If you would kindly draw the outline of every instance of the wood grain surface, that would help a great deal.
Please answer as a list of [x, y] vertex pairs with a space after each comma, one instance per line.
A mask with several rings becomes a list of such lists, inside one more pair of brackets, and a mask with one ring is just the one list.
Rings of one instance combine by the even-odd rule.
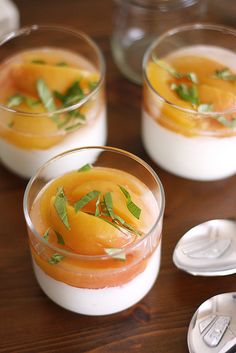
[[177, 270], [172, 262], [172, 252], [180, 236], [194, 225], [207, 220], [217, 218], [236, 218], [236, 176], [217, 182], [195, 182], [176, 177], [162, 170], [150, 160], [144, 150], [140, 137], [140, 122], [142, 89], [126, 80], [119, 72], [112, 59], [110, 47], [110, 36], [112, 28], [112, 0], [16, 0], [21, 13], [21, 25], [36, 23], [54, 23], [68, 25], [86, 32], [98, 43], [104, 54], [107, 66], [107, 93], [109, 132], [108, 144], [125, 149], [141, 157], [155, 169], [162, 181], [166, 195], [166, 207], [164, 221], [162, 262], [160, 274], [151, 292], [138, 304], [122, 313], [103, 317], [88, 317], [72, 313], [61, 308], [47, 298], [37, 284], [33, 274], [22, 207], [23, 194], [27, 182], [12, 174], [0, 165], [0, 353], [10, 353], [128, 353], [187, 353], [186, 335], [189, 322], [196, 308], [206, 299], [216, 294], [236, 290], [236, 276], [209, 278], [194, 277]]

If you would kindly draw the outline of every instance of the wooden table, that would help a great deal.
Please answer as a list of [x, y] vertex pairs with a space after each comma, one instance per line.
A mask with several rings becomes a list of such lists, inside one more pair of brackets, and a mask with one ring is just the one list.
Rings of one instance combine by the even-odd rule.
[[58, 23], [72, 26], [85, 32], [94, 38], [101, 48], [105, 56], [107, 64], [107, 88], [109, 131], [108, 144], [128, 150], [136, 154], [152, 165], [163, 182], [166, 195], [166, 206], [164, 222], [163, 248], [161, 272], [153, 289], [139, 304], [121, 313], [104, 317], [88, 317], [75, 314], [61, 308], [49, 300], [40, 289], [33, 274], [27, 240], [26, 228], [22, 210], [22, 200], [26, 182], [0, 166], [0, 323], [0, 353], [80, 353], [84, 352], [97, 353], [124, 353], [128, 352], [151, 353], [184, 353], [188, 351], [186, 342], [187, 328], [195, 309], [206, 299], [216, 294], [236, 290], [236, 276], [209, 278], [194, 277], [176, 269], [172, 262], [172, 253], [175, 245], [183, 233], [196, 224], [212, 218], [231, 218], [236, 216], [235, 202], [236, 198], [236, 176], [217, 182], [195, 182], [176, 177], [162, 170], [150, 160], [144, 150], [140, 137], [140, 120], [141, 88], [124, 79], [115, 66], [111, 55], [109, 39], [112, 27], [111, 20], [112, 5], [110, 0], [30, 0], [16, 0], [20, 10], [22, 25], [37, 23]]

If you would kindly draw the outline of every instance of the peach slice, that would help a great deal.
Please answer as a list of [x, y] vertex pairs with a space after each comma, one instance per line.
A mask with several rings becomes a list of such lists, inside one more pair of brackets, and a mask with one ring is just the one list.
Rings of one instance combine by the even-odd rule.
[[[147, 69], [147, 73], [149, 80], [156, 91], [159, 95], [167, 101], [181, 108], [192, 109], [191, 103], [181, 100], [177, 95], [170, 87], [171, 84], [174, 80], [172, 76], [164, 69], [157, 64], [153, 62], [149, 62]], [[194, 127], [194, 122], [191, 115], [173, 107], [166, 103], [161, 103], [161, 100], [157, 98], [156, 100], [159, 100], [160, 111], [165, 115], [165, 118], [169, 118], [175, 123], [185, 128], [189, 129]]]
[[79, 211], [76, 213], [73, 207], [67, 204], [67, 211], [69, 222], [71, 229], [69, 230], [65, 227], [57, 213], [54, 205], [55, 197], [53, 197], [50, 206], [50, 212], [49, 216], [51, 227], [62, 235], [66, 245], [68, 247], [80, 254], [89, 255], [93, 255], [104, 254], [104, 248], [121, 248], [127, 245], [133, 241], [135, 237], [130, 234], [127, 235], [120, 231], [112, 225], [101, 219], [92, 215]]
[[214, 60], [205, 57], [197, 56], [192, 56], [188, 56], [180, 57], [173, 58], [170, 62], [177, 71], [185, 73], [192, 72], [196, 73], [200, 83], [215, 87], [231, 93], [236, 94], [236, 87], [235, 83], [231, 81], [227, 81], [217, 78], [213, 77], [216, 70], [220, 70], [225, 69], [225, 65]]
[[93, 73], [85, 70], [75, 69], [70, 67], [35, 64], [30, 63], [16, 64], [12, 66], [10, 75], [14, 82], [17, 89], [22, 92], [26, 92], [30, 94], [37, 95], [36, 83], [38, 79], [43, 79], [48, 87], [53, 91], [56, 90], [63, 93], [69, 88], [72, 83], [78, 80], [81, 80], [81, 87], [86, 88], [88, 84], [88, 81], [98, 81], [99, 77], [98, 73]]
[[199, 85], [199, 98], [201, 103], [212, 104], [213, 104], [213, 111], [217, 111], [218, 112], [228, 110], [236, 107], [236, 95], [228, 91], [226, 91], [217, 87], [213, 87], [208, 85]]

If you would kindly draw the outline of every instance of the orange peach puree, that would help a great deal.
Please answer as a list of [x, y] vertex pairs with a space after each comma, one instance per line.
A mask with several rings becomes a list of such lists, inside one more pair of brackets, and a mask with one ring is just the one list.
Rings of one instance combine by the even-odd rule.
[[[16, 94], [21, 94], [37, 102], [39, 98], [36, 90], [37, 80], [42, 79], [51, 92], [57, 91], [63, 94], [74, 82], [79, 81], [82, 89], [85, 95], [90, 92], [89, 82], [97, 82], [99, 79], [99, 75], [91, 65], [87, 63], [88, 68], [84, 69], [85, 59], [82, 62], [84, 66], [80, 67], [80, 57], [70, 52], [52, 49], [45, 50], [34, 50], [20, 53], [14, 57], [6, 61], [0, 65], [0, 103], [7, 104], [8, 98]], [[0, 118], [4, 125], [0, 124], [0, 136], [13, 144], [22, 148], [31, 149], [47, 149], [60, 142], [65, 134], [64, 130], [58, 130], [57, 124], [47, 115], [47, 111], [42, 103], [30, 105], [23, 102], [14, 108], [20, 113], [12, 113], [2, 110]], [[81, 114], [86, 114], [93, 106], [92, 102], [84, 105], [80, 110]], [[41, 117], [34, 115], [28, 116], [23, 113], [29, 113], [33, 114], [42, 113]], [[55, 99], [57, 108], [62, 108], [61, 103]], [[67, 63], [65, 66], [57, 66], [61, 62]], [[38, 59], [44, 62], [44, 64], [37, 63]], [[63, 114], [59, 118], [64, 119]], [[8, 127], [10, 122], [11, 128]]]
[[[201, 104], [213, 104], [213, 111], [219, 112], [227, 110], [232, 108], [236, 108], [236, 86], [234, 82], [226, 81], [212, 77], [216, 70], [221, 70], [225, 68], [224, 64], [218, 62], [204, 57], [190, 55], [173, 57], [171, 59], [165, 61], [177, 71], [181, 73], [187, 73], [194, 72], [197, 76], [199, 81], [197, 85], [199, 96], [199, 100]], [[164, 69], [154, 62], [150, 61], [147, 67], [147, 75], [152, 85], [159, 94], [168, 101], [179, 107], [194, 110], [191, 103], [180, 98], [175, 91], [171, 89], [171, 83], [184, 83], [191, 84], [187, 79], [176, 79]], [[159, 120], [162, 125], [168, 124], [168, 120], [175, 124], [174, 130], [181, 133], [186, 134], [186, 131], [195, 127], [200, 122], [193, 119], [193, 115], [173, 108], [169, 105], [159, 103], [160, 109], [160, 114], [153, 113], [152, 105], [157, 104], [149, 98], [146, 86], [145, 95], [146, 98], [144, 103], [145, 107], [154, 118]], [[209, 130], [224, 127], [214, 119], [209, 119], [203, 122], [205, 128]]]
[[[95, 200], [76, 213], [73, 204], [90, 191], [96, 190], [101, 192], [101, 200], [106, 192], [111, 192], [114, 212], [143, 234], [147, 233], [154, 223], [158, 212], [156, 200], [150, 190], [137, 178], [123, 171], [110, 168], [95, 167], [88, 171], [82, 172], [74, 171], [56, 179], [47, 186], [33, 204], [31, 212], [31, 218], [36, 230], [42, 235], [50, 227], [49, 243], [59, 248], [65, 249], [73, 254], [88, 255], [105, 255], [105, 248], [124, 248], [138, 241], [140, 237], [134, 234], [125, 234], [118, 229], [103, 220], [88, 213], [95, 211]], [[39, 241], [34, 238], [33, 234], [30, 235], [32, 253], [36, 262], [44, 272], [55, 279], [77, 287], [88, 288], [101, 288], [107, 286], [115, 286], [123, 284], [129, 281], [145, 269], [149, 257], [154, 249], [150, 250], [146, 249], [144, 244], [128, 254], [125, 261], [109, 258], [105, 260], [88, 260], [65, 255], [63, 261], [53, 265], [48, 262], [48, 258], [60, 250], [50, 250], [47, 246], [39, 251]], [[68, 219], [71, 229], [67, 229], [56, 212], [54, 204], [57, 188], [63, 186], [68, 201], [67, 208]], [[130, 194], [133, 202], [141, 209], [140, 219], [135, 218], [128, 210], [125, 197], [118, 185], [124, 186]], [[59, 245], [54, 230], [58, 231], [63, 237], [65, 245]], [[157, 247], [159, 235], [158, 233], [156, 243], [153, 247]]]

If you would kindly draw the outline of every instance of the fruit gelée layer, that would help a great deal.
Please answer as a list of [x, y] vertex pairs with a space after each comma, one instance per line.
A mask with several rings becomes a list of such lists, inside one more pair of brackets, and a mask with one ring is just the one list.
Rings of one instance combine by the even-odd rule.
[[[145, 269], [149, 258], [159, 243], [160, 234], [155, 234], [149, 239], [141, 241], [153, 226], [158, 216], [158, 208], [157, 203], [151, 191], [138, 179], [132, 175], [120, 170], [109, 168], [85, 166], [81, 169], [68, 173], [49, 183], [42, 191], [35, 201], [31, 211], [31, 219], [37, 232], [45, 239], [41, 242], [30, 233], [32, 254], [37, 265], [47, 274], [55, 279], [79, 288], [100, 288], [121, 285], [128, 282]], [[60, 249], [67, 250], [68, 254], [60, 254]], [[52, 246], [57, 247], [57, 252], [52, 250]], [[127, 251], [130, 246], [133, 250]], [[103, 260], [98, 256], [104, 256]]]

